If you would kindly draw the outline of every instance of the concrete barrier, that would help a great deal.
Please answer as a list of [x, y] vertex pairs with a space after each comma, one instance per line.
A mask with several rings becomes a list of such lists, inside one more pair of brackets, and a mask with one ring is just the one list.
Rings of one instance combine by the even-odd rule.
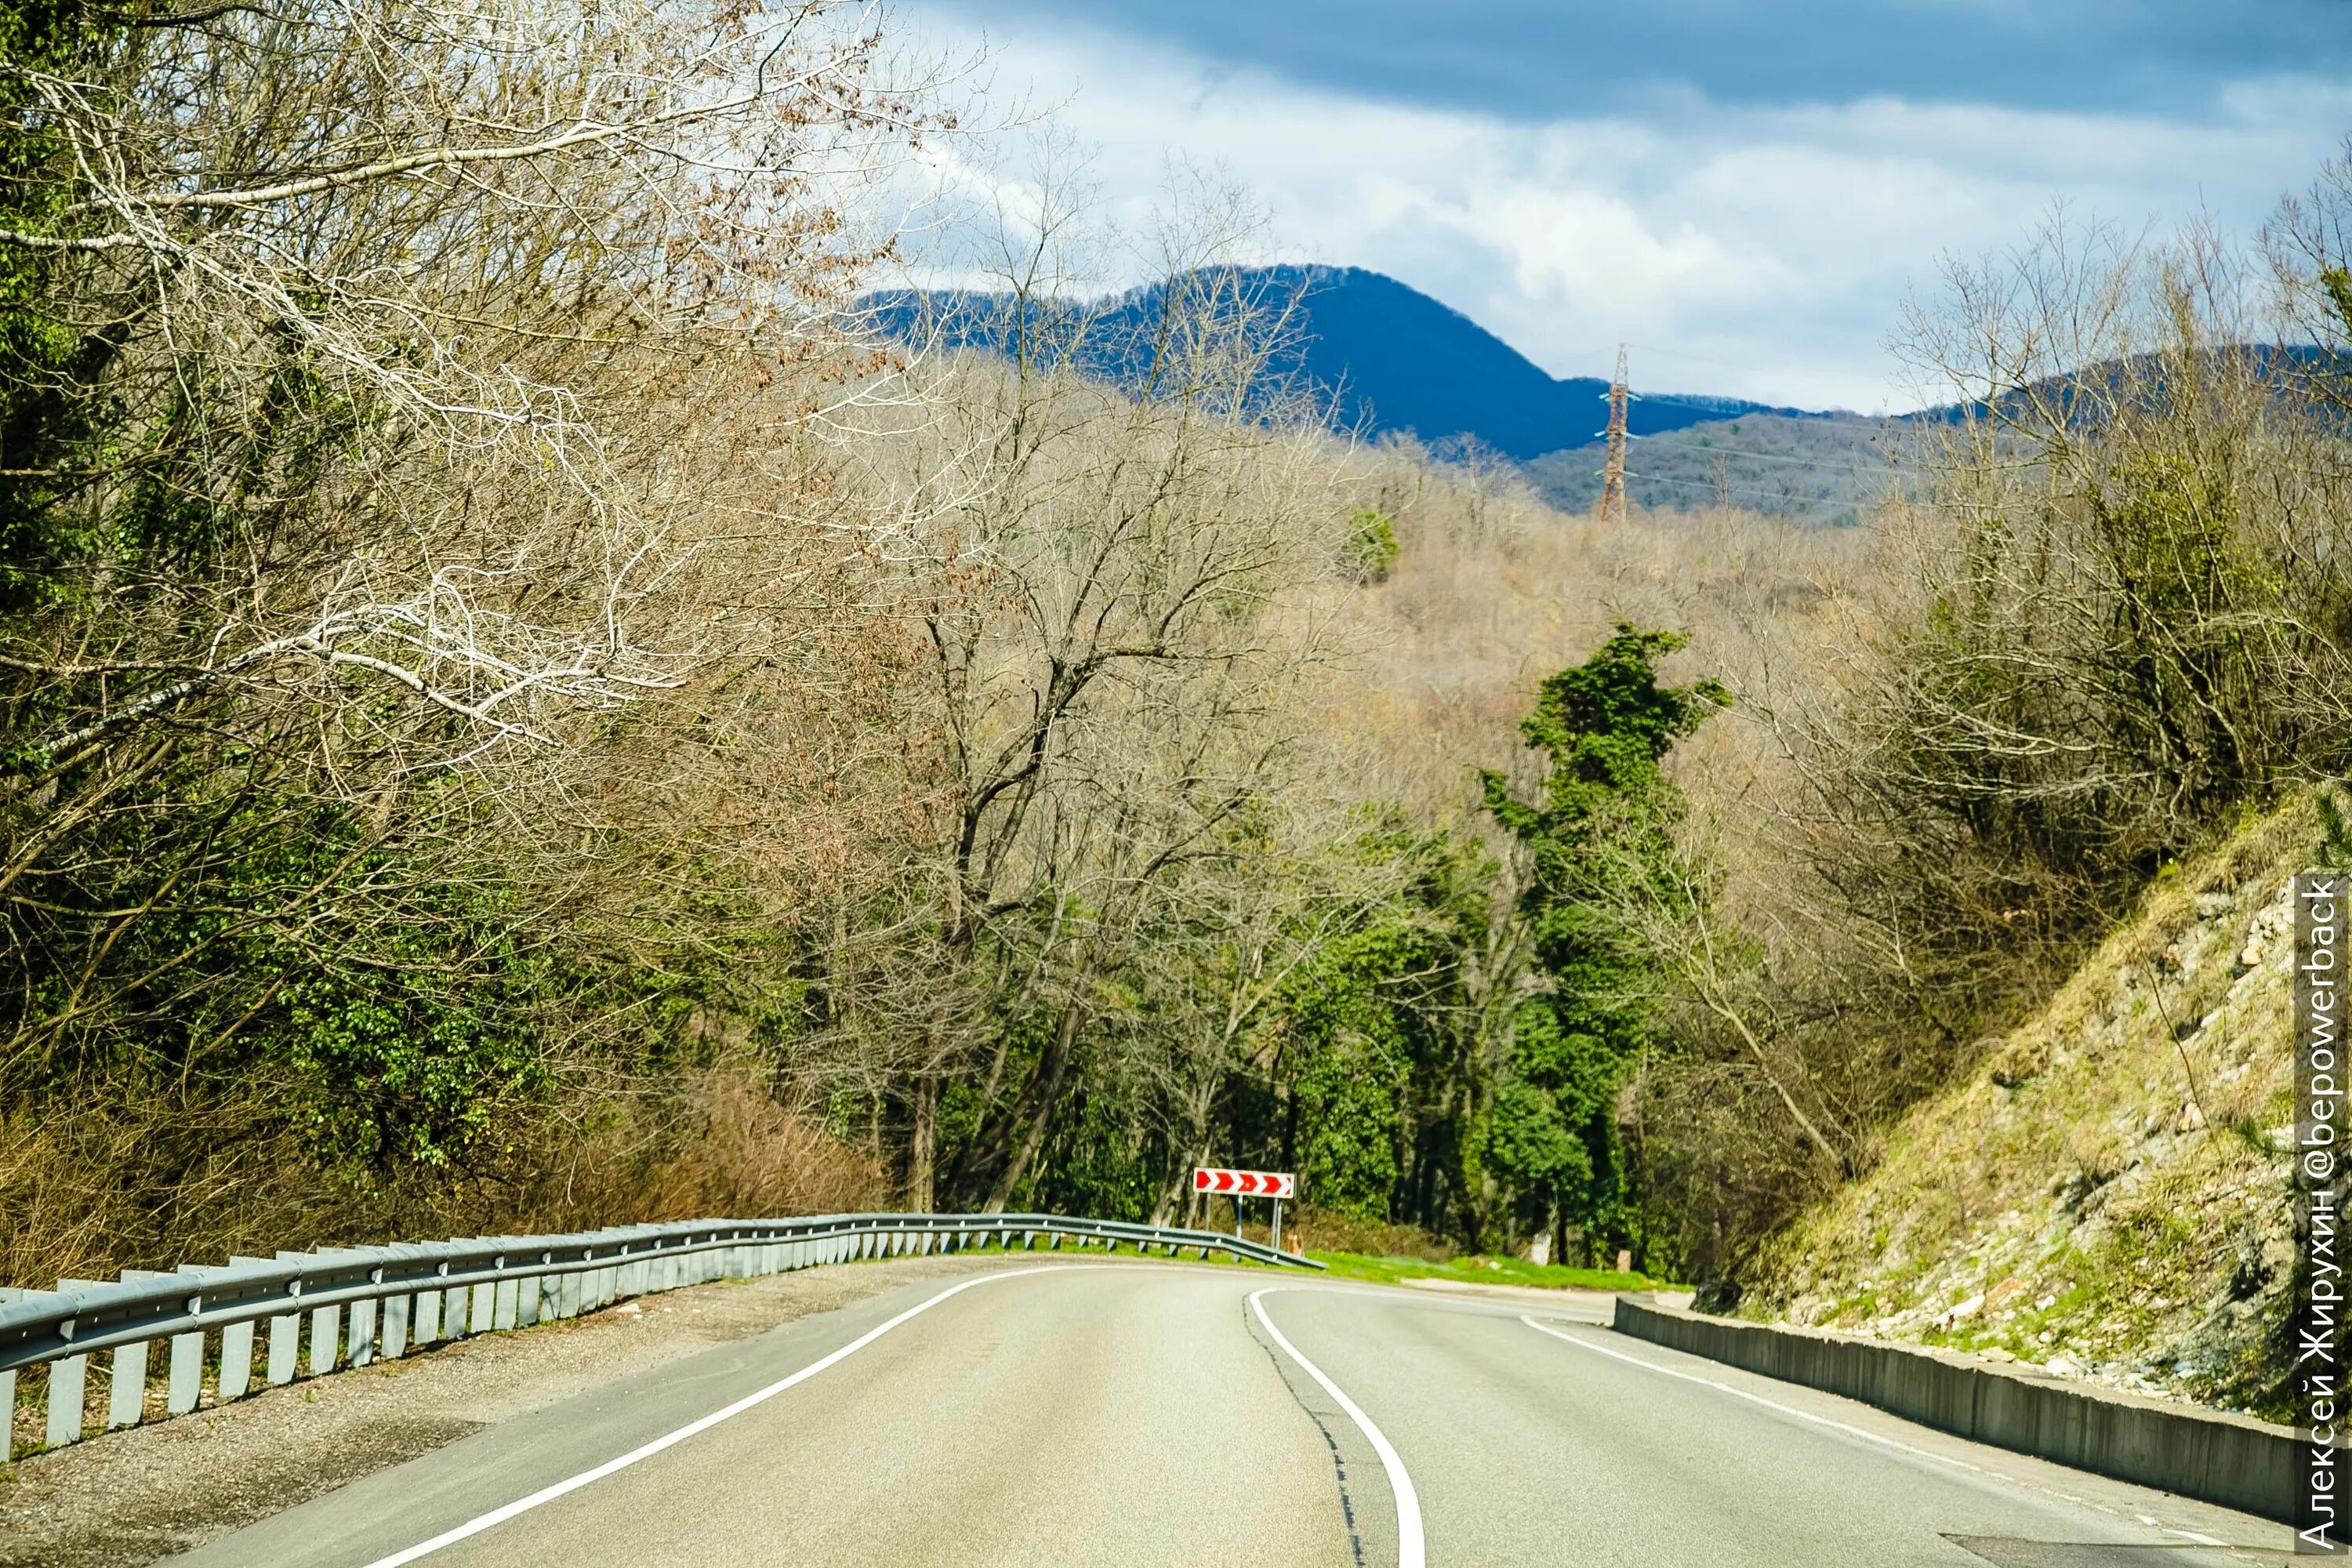
[[1988, 1364], [1959, 1353], [1858, 1340], [1812, 1330], [1778, 1327], [1705, 1316], [1619, 1296], [1613, 1322], [1617, 1331], [1757, 1373], [1843, 1395], [1974, 1441], [2292, 1524], [2301, 1444], [2294, 1430], [2244, 1416], [2185, 1407], [2094, 1388], [2027, 1369]]

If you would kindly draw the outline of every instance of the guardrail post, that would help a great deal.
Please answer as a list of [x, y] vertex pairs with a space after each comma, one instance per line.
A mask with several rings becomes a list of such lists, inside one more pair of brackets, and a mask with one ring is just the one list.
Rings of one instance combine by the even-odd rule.
[[384, 1299], [382, 1307], [382, 1352], [386, 1360], [399, 1360], [408, 1349], [408, 1329], [413, 1299], [405, 1293]]
[[289, 1384], [297, 1377], [299, 1311], [273, 1316], [270, 1320], [267, 1375], [272, 1386]]
[[108, 1431], [138, 1425], [142, 1412], [148, 1342], [140, 1342], [115, 1347], [112, 1358], [112, 1376], [110, 1389], [107, 1427]]
[[515, 1321], [518, 1327], [532, 1326], [541, 1321], [544, 1277], [534, 1275], [517, 1280]]
[[469, 1289], [465, 1285], [444, 1288], [440, 1292], [440, 1318], [443, 1340], [463, 1339], [468, 1331], [467, 1318]]
[[492, 1283], [485, 1282], [470, 1287], [470, 1313], [469, 1332], [478, 1334], [490, 1331], [494, 1321], [494, 1289]]
[[518, 1324], [519, 1281], [512, 1279], [498, 1281], [494, 1288], [492, 1327], [497, 1330], [510, 1330]]
[[[112, 1359], [112, 1381], [110, 1388], [108, 1430], [138, 1425], [142, 1420], [149, 1342], [117, 1347]], [[119, 1277], [125, 1282], [143, 1282], [176, 1279], [171, 1271], [124, 1269]]]
[[88, 1354], [79, 1353], [50, 1362], [46, 1415], [45, 1445], [52, 1448], [79, 1442], [82, 1435]]
[[220, 1368], [217, 1397], [222, 1404], [243, 1397], [249, 1389], [251, 1382], [255, 1324], [249, 1320], [224, 1326], [220, 1338]]
[[414, 1294], [414, 1339], [421, 1346], [436, 1342], [442, 1338], [440, 1324], [442, 1292], [436, 1289]]
[[199, 1331], [172, 1336], [166, 1405], [168, 1415], [183, 1415], [194, 1411], [200, 1402], [204, 1355], [205, 1333]]
[[374, 1357], [375, 1321], [377, 1303], [373, 1300], [352, 1302], [349, 1317], [346, 1344], [350, 1366], [356, 1368], [370, 1364]]
[[312, 1375], [324, 1375], [334, 1371], [337, 1360], [341, 1310], [340, 1306], [331, 1305], [311, 1310], [310, 1369]]

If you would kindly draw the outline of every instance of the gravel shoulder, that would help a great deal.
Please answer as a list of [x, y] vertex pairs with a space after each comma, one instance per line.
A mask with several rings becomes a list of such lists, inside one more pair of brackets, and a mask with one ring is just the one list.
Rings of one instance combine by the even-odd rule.
[[751, 1280], [711, 1283], [623, 1303], [588, 1316], [445, 1343], [399, 1360], [268, 1390], [247, 1399], [0, 1466], [0, 1568], [142, 1568], [478, 1430], [585, 1391], [613, 1377], [856, 1302], [908, 1282], [1005, 1267], [1003, 1257], [913, 1258], [837, 1265]]

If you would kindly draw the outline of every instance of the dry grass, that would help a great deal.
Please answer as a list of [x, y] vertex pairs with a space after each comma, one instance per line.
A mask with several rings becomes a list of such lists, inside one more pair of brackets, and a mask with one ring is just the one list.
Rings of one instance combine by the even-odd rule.
[[[39, 1288], [63, 1278], [104, 1279], [122, 1268], [219, 1263], [235, 1254], [461, 1235], [523, 1233], [689, 1218], [859, 1211], [888, 1206], [891, 1193], [882, 1170], [740, 1069], [711, 1068], [687, 1074], [657, 1097], [576, 1091], [524, 1124], [527, 1139], [503, 1149], [494, 1163], [450, 1181], [438, 1173], [417, 1173], [371, 1189], [326, 1183], [292, 1132], [266, 1115], [266, 1096], [211, 1110], [212, 1122], [190, 1121], [186, 1107], [161, 1101], [97, 1106], [83, 1114], [0, 1117], [0, 1280]], [[241, 1125], [218, 1124], [232, 1113], [248, 1119]]]

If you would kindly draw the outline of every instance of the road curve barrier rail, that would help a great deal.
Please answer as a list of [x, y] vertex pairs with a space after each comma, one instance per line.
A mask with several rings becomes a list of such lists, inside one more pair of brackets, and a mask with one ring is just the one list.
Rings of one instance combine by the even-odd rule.
[[54, 1290], [0, 1289], [0, 1463], [15, 1457], [19, 1373], [37, 1368], [45, 1415], [37, 1448], [70, 1445], [85, 1436], [90, 1357], [110, 1352], [103, 1429], [113, 1430], [156, 1418], [149, 1405], [150, 1347], [163, 1342], [163, 1415], [178, 1415], [199, 1408], [210, 1380], [214, 1404], [226, 1404], [264, 1387], [399, 1357], [444, 1341], [575, 1316], [626, 1299], [722, 1279], [763, 1276], [837, 1262], [1002, 1247], [1093, 1248], [1226, 1255], [1241, 1261], [1317, 1269], [1323, 1265], [1250, 1240], [1213, 1232], [1048, 1215], [874, 1213], [751, 1221], [709, 1220], [625, 1226], [566, 1235], [484, 1237], [299, 1252], [163, 1271], [124, 1269], [116, 1282], [61, 1279]]
[[2242, 1415], [2141, 1397], [2070, 1382], [2028, 1367], [1981, 1363], [1965, 1353], [1850, 1337], [1815, 1330], [1711, 1317], [1620, 1296], [1612, 1321], [1616, 1331], [1780, 1380], [1828, 1391], [1973, 1441], [2283, 1522], [2295, 1523], [2297, 1470], [2308, 1449], [2294, 1430]]

